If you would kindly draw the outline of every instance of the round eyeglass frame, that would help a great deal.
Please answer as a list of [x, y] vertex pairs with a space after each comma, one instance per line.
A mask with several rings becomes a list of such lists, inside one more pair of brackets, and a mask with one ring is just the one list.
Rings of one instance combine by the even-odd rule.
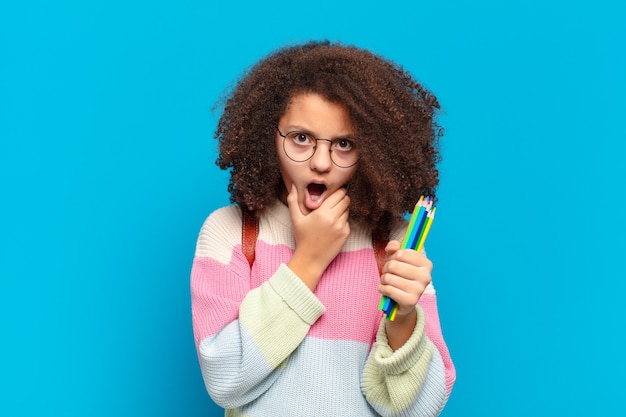
[[317, 138], [313, 135], [307, 132], [300, 132], [311, 137], [315, 141], [315, 145], [313, 147], [313, 152], [310, 156], [305, 159], [301, 160], [295, 159], [288, 153], [285, 146], [285, 142], [289, 133], [301, 133], [297, 131], [290, 131], [285, 134], [284, 135], [276, 125], [276, 129], [278, 133], [283, 139], [283, 150], [286, 156], [291, 160], [295, 162], [305, 162], [311, 159], [314, 155], [317, 149], [317, 142], [321, 140], [329, 142], [331, 144], [329, 150], [331, 160], [336, 167], [345, 168], [350, 168], [357, 164], [360, 160], [361, 156], [357, 154], [357, 158], [355, 162], [349, 165], [339, 165], [333, 158], [332, 145], [338, 141], [346, 138], [329, 139], [321, 138]]

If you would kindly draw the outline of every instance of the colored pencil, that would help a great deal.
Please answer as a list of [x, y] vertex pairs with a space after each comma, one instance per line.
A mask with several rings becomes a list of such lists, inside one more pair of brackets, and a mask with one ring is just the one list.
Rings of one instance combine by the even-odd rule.
[[[421, 196], [415, 205], [401, 245], [401, 249], [412, 249], [418, 252], [422, 250], [427, 236], [430, 230], [434, 217], [436, 209], [433, 205], [433, 200], [429, 197]], [[384, 312], [387, 320], [393, 321], [396, 316], [398, 308], [397, 304], [391, 299], [386, 296], [382, 296], [378, 309]]]

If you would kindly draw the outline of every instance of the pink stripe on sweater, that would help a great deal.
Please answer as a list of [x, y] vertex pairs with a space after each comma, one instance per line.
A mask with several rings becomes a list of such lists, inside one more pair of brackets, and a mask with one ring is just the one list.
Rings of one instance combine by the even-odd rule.
[[[351, 340], [370, 344], [374, 342], [382, 314], [377, 308], [380, 300], [380, 293], [376, 290], [379, 283], [378, 271], [371, 248], [358, 251], [340, 254], [329, 266], [318, 286], [315, 293], [327, 310], [310, 329], [309, 335], [317, 338], [333, 340]], [[339, 276], [339, 270], [344, 272]]]
[[241, 301], [250, 289], [249, 280], [238, 277], [233, 271], [233, 267], [224, 265], [213, 259], [194, 257], [191, 276], [192, 314], [196, 347], [205, 338], [216, 333], [227, 324], [237, 319], [239, 314], [239, 306]]

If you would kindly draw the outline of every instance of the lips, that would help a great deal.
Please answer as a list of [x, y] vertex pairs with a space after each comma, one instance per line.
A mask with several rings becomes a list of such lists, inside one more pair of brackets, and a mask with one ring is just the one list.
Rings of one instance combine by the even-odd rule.
[[304, 203], [306, 207], [310, 210], [314, 210], [320, 207], [324, 200], [327, 193], [328, 188], [325, 184], [317, 183], [311, 183], [307, 185], [306, 190]]

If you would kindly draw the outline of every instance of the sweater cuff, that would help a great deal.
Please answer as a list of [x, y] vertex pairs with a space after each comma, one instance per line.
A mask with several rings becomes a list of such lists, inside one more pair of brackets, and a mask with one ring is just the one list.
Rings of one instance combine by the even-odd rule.
[[417, 322], [412, 334], [405, 344], [394, 352], [389, 345], [385, 327], [385, 320], [382, 320], [376, 338], [376, 346], [374, 354], [374, 358], [383, 373], [389, 375], [399, 375], [412, 368], [422, 368], [417, 371], [425, 377], [430, 361], [434, 347], [425, 334], [425, 314], [420, 306], [416, 304], [417, 316]]
[[325, 312], [325, 307], [296, 274], [293, 273], [285, 264], [281, 264], [275, 274], [270, 278], [268, 282], [274, 290], [289, 307], [305, 322], [312, 326], [318, 318]]

